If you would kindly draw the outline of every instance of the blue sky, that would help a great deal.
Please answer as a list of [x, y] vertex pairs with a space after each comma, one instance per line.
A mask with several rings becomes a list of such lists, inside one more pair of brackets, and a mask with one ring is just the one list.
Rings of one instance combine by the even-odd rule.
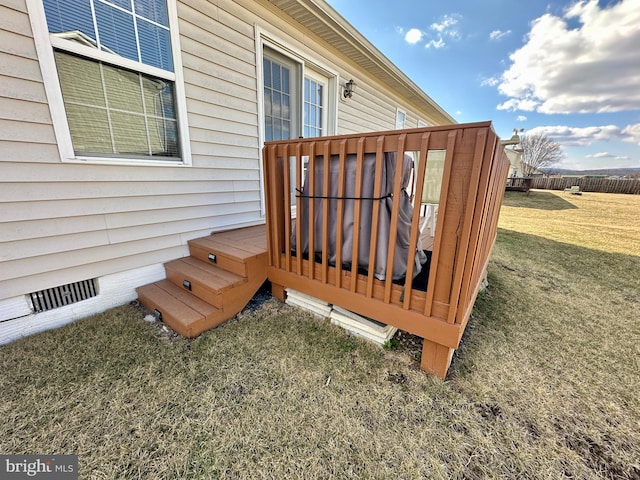
[[524, 129], [525, 133], [542, 131], [561, 144], [565, 157], [557, 166], [570, 169], [640, 167], [640, 0], [527, 1], [485, 0], [327, 0], [333, 7], [459, 122], [493, 121], [495, 130], [502, 138], [511, 136], [513, 128]]

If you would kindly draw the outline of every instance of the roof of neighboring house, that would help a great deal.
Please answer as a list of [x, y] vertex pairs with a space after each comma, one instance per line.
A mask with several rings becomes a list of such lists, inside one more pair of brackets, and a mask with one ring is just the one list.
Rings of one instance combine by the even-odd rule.
[[324, 0], [267, 0], [272, 4], [294, 19], [302, 25], [315, 33], [322, 39], [340, 51], [353, 62], [374, 76], [392, 86], [412, 103], [425, 106], [433, 119], [444, 124], [457, 123], [454, 119], [370, 42]]

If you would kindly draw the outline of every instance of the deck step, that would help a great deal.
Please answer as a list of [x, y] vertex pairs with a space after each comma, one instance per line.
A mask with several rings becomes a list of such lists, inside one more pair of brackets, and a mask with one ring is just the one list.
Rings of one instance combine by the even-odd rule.
[[243, 276], [247, 276], [247, 259], [255, 257], [255, 253], [251, 252], [239, 245], [229, 245], [223, 242], [216, 240], [214, 236], [210, 236], [192, 240], [188, 242], [190, 254], [192, 257], [209, 264], [215, 265], [230, 272]]
[[264, 227], [248, 227], [242, 229], [214, 234], [202, 238], [189, 241], [190, 256], [171, 261], [165, 264], [166, 279], [137, 289], [140, 301], [150, 310], [159, 312], [164, 322], [181, 335], [191, 338], [235, 316], [247, 303], [266, 279], [267, 258], [266, 247], [266, 235]]
[[166, 280], [150, 284], [136, 289], [141, 302], [167, 325], [184, 337], [191, 338], [198, 335], [206, 324], [213, 323], [222, 311], [185, 291]]
[[228, 290], [247, 281], [246, 278], [225, 270], [215, 265], [212, 265], [191, 257], [186, 257], [165, 264], [165, 268], [168, 280], [190, 292], [197, 297], [218, 308], [223, 308], [223, 293]]

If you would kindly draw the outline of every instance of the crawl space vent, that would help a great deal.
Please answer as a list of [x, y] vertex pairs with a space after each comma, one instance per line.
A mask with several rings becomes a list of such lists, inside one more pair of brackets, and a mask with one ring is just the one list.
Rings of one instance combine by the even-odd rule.
[[95, 279], [91, 279], [51, 288], [27, 294], [31, 301], [34, 313], [38, 313], [50, 310], [91, 298], [97, 296], [97, 287]]

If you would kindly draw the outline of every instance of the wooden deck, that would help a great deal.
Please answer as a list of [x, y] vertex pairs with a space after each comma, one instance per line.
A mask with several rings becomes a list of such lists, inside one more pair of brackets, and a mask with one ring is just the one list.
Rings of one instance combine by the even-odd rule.
[[[268, 244], [268, 275], [275, 296], [284, 299], [286, 287], [293, 289], [420, 336], [424, 339], [421, 368], [444, 379], [454, 351], [458, 346], [485, 273], [497, 231], [497, 222], [509, 165], [502, 147], [489, 122], [473, 124], [274, 142], [267, 142], [263, 150]], [[419, 200], [436, 164], [432, 162], [431, 152], [444, 152], [444, 164], [440, 188], [439, 209], [426, 291], [415, 289], [413, 284], [414, 260], [420, 231]], [[391, 275], [381, 278], [373, 272], [384, 263], [388, 272], [393, 272], [397, 261], [397, 239], [407, 232], [397, 230], [403, 213], [399, 206], [402, 196], [410, 195], [414, 203], [408, 238], [405, 280], [394, 280]], [[368, 251], [376, 252], [381, 231], [389, 245], [385, 262], [371, 252], [367, 268], [348, 268], [343, 259], [358, 259], [364, 241]], [[395, 171], [383, 173], [389, 154], [400, 160], [410, 153], [415, 160], [409, 189], [402, 185], [409, 174], [403, 161], [395, 162]], [[371, 164], [371, 156], [375, 157], [373, 197], [362, 197], [365, 159]], [[355, 178], [355, 196], [349, 197], [346, 172], [349, 164]], [[369, 221], [362, 221], [364, 202], [374, 202]], [[392, 187], [384, 207], [381, 195], [385, 185]], [[388, 209], [388, 225], [379, 219], [383, 208]], [[353, 240], [345, 241], [348, 234], [341, 225], [353, 232]], [[308, 222], [303, 223], [303, 215], [292, 213], [308, 211]], [[304, 246], [301, 236], [304, 229], [309, 244]]]
[[242, 310], [266, 279], [267, 253], [265, 225], [256, 226], [212, 234], [208, 236], [189, 241], [190, 256], [165, 263], [167, 279], [137, 288], [139, 299], [147, 308], [179, 334], [188, 338], [194, 337], [233, 317]]
[[[239, 313], [267, 278], [271, 281], [273, 294], [284, 301], [287, 287], [424, 338], [421, 368], [444, 379], [454, 351], [459, 345], [487, 267], [496, 236], [498, 217], [510, 164], [489, 122], [472, 124], [265, 143], [263, 154], [265, 179], [266, 225], [212, 234], [189, 242], [190, 256], [166, 263], [167, 279], [137, 289], [142, 303], [182, 336], [193, 337]], [[440, 171], [439, 197], [426, 203], [437, 204], [438, 213], [428, 258], [421, 271], [423, 288], [414, 282], [415, 257], [421, 235], [420, 201], [434, 171]], [[364, 198], [364, 159], [372, 169], [370, 197]], [[399, 206], [406, 197], [411, 199], [409, 223], [399, 221], [408, 213]], [[395, 276], [398, 261], [405, 267], [404, 278]], [[366, 265], [359, 264], [363, 247], [369, 257]], [[389, 242], [382, 256], [378, 248], [379, 240]], [[345, 175], [348, 164], [355, 178]], [[392, 190], [383, 196], [384, 185]], [[361, 206], [369, 201], [369, 211]], [[408, 258], [398, 258], [406, 250]], [[357, 265], [346, 260], [357, 259]]]
[[523, 192], [528, 194], [532, 187], [533, 177], [508, 177], [506, 185], [506, 191], [516, 191]]

